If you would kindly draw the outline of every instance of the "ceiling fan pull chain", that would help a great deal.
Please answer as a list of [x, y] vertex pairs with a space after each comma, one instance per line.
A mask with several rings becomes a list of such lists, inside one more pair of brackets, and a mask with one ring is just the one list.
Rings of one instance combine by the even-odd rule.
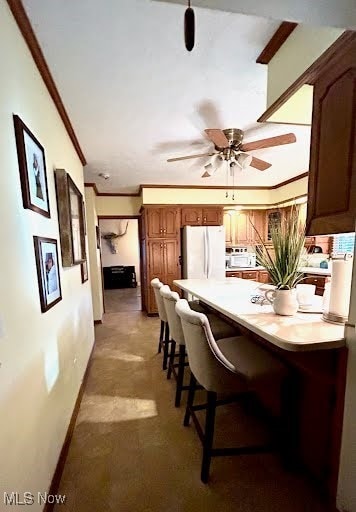
[[228, 190], [229, 174], [229, 166], [227, 161], [226, 172], [226, 193], [225, 197], [227, 198], [229, 197]]
[[188, 0], [188, 6], [185, 12], [184, 19], [184, 32], [185, 44], [186, 48], [189, 52], [193, 49], [195, 42], [195, 15], [193, 9], [191, 8], [191, 4], [190, 0]]
[[235, 174], [234, 167], [231, 162], [230, 166], [232, 171], [233, 188], [232, 199], [234, 202], [235, 198]]

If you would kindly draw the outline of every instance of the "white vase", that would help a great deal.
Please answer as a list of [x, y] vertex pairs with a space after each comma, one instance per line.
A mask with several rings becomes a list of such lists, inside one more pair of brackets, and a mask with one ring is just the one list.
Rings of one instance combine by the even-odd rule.
[[296, 288], [288, 290], [268, 290], [265, 295], [267, 300], [271, 303], [276, 314], [284, 316], [293, 316], [297, 312], [299, 305], [297, 299]]

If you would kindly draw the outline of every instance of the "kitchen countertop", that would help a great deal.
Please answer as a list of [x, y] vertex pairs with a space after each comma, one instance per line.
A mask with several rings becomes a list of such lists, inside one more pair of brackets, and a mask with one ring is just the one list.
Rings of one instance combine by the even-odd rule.
[[[301, 266], [300, 271], [304, 273], [309, 274], [324, 276], [331, 276], [331, 268], [325, 269], [317, 267], [302, 267]], [[250, 271], [261, 271], [266, 270], [265, 267], [261, 266], [257, 266], [255, 267], [234, 267], [236, 268], [227, 267], [225, 268], [226, 272]]]
[[222, 280], [208, 279], [203, 280], [195, 279], [175, 280], [173, 284], [201, 300], [227, 317], [282, 349], [290, 351], [310, 351], [339, 348], [345, 346], [344, 326], [336, 325], [322, 321], [320, 314], [312, 313], [298, 313], [292, 317], [280, 316], [274, 313], [271, 305], [261, 305], [250, 303], [250, 297], [262, 283], [236, 278], [226, 278]]
[[254, 267], [226, 267], [225, 269], [228, 273], [230, 270], [230, 272], [249, 271], [256, 271], [260, 270], [262, 271], [266, 269], [262, 266], [256, 266]]
[[326, 269], [317, 267], [301, 267], [300, 269], [303, 273], [316, 275], [325, 276], [331, 276], [331, 268]]

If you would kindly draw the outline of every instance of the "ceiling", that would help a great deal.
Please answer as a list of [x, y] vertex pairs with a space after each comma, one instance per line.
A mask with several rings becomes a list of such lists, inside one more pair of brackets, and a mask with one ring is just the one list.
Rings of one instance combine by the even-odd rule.
[[[272, 167], [263, 173], [250, 168], [236, 174], [236, 185], [267, 186], [274, 185], [308, 170], [310, 128], [255, 123], [266, 107], [267, 66], [255, 64], [256, 58], [281, 22], [239, 14], [200, 8], [196, 8], [197, 30], [196, 46], [190, 54], [185, 50], [183, 38], [183, 6], [147, 0], [90, 0], [73, 2], [33, 0], [24, 0], [24, 4], [88, 163], [85, 170], [86, 182], [96, 182], [100, 191], [117, 192], [135, 192], [140, 184], [226, 185], [225, 172], [204, 180], [200, 178], [206, 158], [167, 164], [166, 158], [208, 151], [213, 147], [203, 136], [204, 128], [235, 128], [249, 129], [245, 141], [293, 131], [297, 137], [297, 144], [255, 151], [254, 155], [273, 163]], [[109, 173], [112, 177], [106, 181], [98, 176], [100, 172]]]

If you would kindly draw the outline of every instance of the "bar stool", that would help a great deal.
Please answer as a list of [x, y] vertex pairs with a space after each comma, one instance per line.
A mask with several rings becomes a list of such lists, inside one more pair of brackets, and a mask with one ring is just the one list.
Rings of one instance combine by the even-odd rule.
[[[176, 378], [176, 387], [175, 406], [179, 408], [182, 390], [190, 388], [188, 387], [183, 387], [184, 373], [184, 369], [187, 365], [185, 362], [185, 342], [180, 319], [175, 310], [175, 305], [180, 298], [178, 294], [170, 289], [169, 285], [163, 285], [159, 290], [163, 300], [170, 331], [171, 341], [170, 352], [168, 366], [167, 379], [171, 378], [171, 372]], [[231, 326], [212, 313], [207, 313], [203, 306], [195, 301], [188, 302], [189, 306], [193, 311], [200, 312], [204, 312], [207, 316], [213, 332], [216, 338], [223, 338], [233, 336], [238, 334], [238, 329]], [[178, 358], [178, 364], [174, 362], [176, 355], [176, 345], [179, 345]], [[179, 368], [177, 374], [175, 368]]]
[[[184, 425], [188, 427], [191, 416], [203, 445], [203, 455], [201, 469], [201, 479], [204, 484], [208, 482], [211, 456], [254, 454], [273, 450], [273, 445], [261, 445], [219, 449], [213, 448], [213, 443], [216, 407], [241, 399], [254, 396], [258, 385], [277, 385], [277, 389], [281, 388], [283, 381], [287, 375], [287, 370], [283, 365], [265, 350], [246, 337], [241, 336], [217, 340], [213, 336], [207, 315], [192, 311], [186, 299], [180, 299], [176, 304], [176, 311], [181, 320], [191, 371], [190, 387], [184, 420]], [[197, 382], [207, 391], [207, 403], [203, 405], [194, 405], [194, 398]], [[194, 411], [206, 409], [205, 430], [203, 430]], [[218, 394], [228, 395], [226, 400], [217, 400]]]
[[158, 313], [160, 320], [160, 330], [158, 346], [158, 353], [161, 353], [163, 347], [163, 370], [167, 370], [167, 363], [168, 359], [170, 338], [169, 337], [169, 326], [166, 312], [162, 297], [160, 293], [160, 290], [163, 284], [158, 278], [151, 279], [151, 286], [153, 287]]

